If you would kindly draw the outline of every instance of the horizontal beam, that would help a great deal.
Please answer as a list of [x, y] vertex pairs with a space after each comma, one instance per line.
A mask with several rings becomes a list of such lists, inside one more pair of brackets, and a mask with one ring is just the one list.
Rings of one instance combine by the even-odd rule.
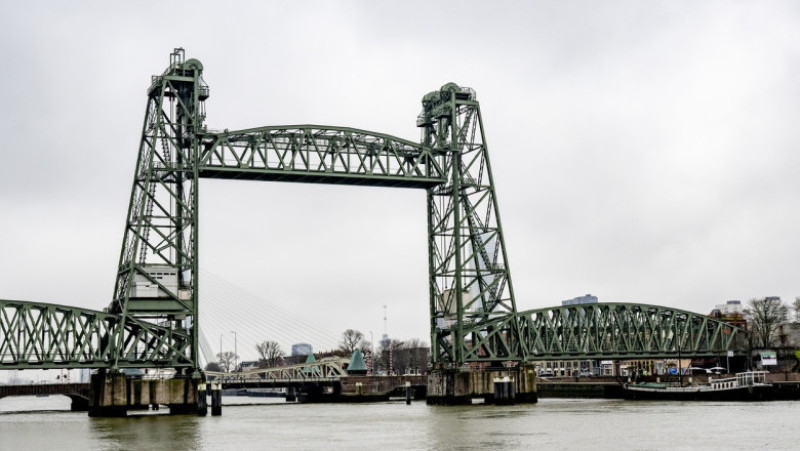
[[446, 183], [445, 154], [404, 139], [384, 134], [349, 128], [311, 125], [265, 127], [238, 131], [208, 132], [199, 136], [201, 148], [197, 170], [200, 177], [207, 178], [318, 183], [369, 186], [420, 188], [426, 189]]

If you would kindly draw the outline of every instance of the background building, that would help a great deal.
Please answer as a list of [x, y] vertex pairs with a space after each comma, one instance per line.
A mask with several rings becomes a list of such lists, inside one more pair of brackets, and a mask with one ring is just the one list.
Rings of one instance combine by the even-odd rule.
[[291, 350], [291, 354], [293, 357], [298, 356], [305, 356], [309, 355], [313, 353], [313, 348], [311, 344], [305, 343], [297, 343], [292, 345]]
[[598, 298], [590, 294], [586, 294], [586, 295], [567, 300], [562, 301], [562, 306], [574, 305], [583, 304], [591, 304], [598, 303]]

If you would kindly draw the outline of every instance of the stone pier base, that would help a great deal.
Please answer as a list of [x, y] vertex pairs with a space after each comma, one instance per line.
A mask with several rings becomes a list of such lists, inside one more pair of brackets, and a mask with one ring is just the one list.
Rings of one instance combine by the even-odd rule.
[[78, 396], [71, 396], [67, 395], [71, 398], [71, 405], [70, 407], [71, 411], [89, 411], [89, 400], [86, 398]]
[[170, 414], [196, 414], [198, 409], [198, 384], [205, 381], [200, 378], [178, 378], [159, 380], [133, 379], [120, 372], [106, 372], [101, 370], [92, 375], [89, 403], [89, 416], [96, 417], [118, 417], [127, 415], [128, 410], [143, 410], [152, 406], [155, 411], [159, 405], [169, 406]]
[[[524, 403], [537, 403], [535, 371], [533, 365], [520, 365], [519, 367], [511, 368], [467, 371], [447, 370], [434, 370], [428, 375], [427, 403], [435, 405], [453, 405], [472, 404], [476, 400], [481, 400], [485, 403], [493, 403], [498, 402], [503, 404]], [[507, 398], [500, 400], [495, 400], [495, 380], [504, 378], [509, 377], [514, 387], [511, 391], [513, 398]]]

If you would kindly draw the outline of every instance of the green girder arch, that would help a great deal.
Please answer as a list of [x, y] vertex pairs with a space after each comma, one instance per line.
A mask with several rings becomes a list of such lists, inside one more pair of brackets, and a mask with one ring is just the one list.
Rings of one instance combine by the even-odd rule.
[[104, 368], [108, 368], [116, 361], [118, 368], [135, 367], [176, 367], [187, 366], [193, 363], [186, 358], [191, 343], [189, 335], [185, 332], [130, 318], [123, 325], [119, 315], [61, 305], [8, 300], [0, 300], [0, 369]]
[[744, 351], [748, 346], [748, 332], [731, 324], [692, 312], [655, 305], [626, 303], [600, 303], [546, 308], [526, 311], [485, 322], [466, 325], [468, 350], [464, 357], [464, 362], [501, 361], [531, 361], [557, 359], [636, 359], [721, 356], [729, 350]]
[[443, 169], [445, 155], [406, 140], [387, 135], [350, 128], [310, 125], [290, 126], [273, 126], [229, 132], [205, 133], [200, 136], [199, 176], [205, 178], [217, 178], [338, 184], [420, 188], [429, 188], [445, 182]]
[[599, 303], [532, 310], [519, 313], [522, 331], [522, 340], [527, 346], [526, 360], [579, 358], [634, 359], [674, 357], [680, 355], [691, 357], [704, 357], [719, 356], [734, 348], [745, 349], [747, 332], [728, 323], [690, 312], [661, 306], [625, 303]]

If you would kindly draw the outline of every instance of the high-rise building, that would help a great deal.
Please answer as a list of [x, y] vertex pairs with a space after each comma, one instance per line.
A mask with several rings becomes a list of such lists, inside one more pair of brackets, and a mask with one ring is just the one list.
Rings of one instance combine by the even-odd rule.
[[313, 349], [311, 345], [307, 343], [297, 343], [292, 345], [291, 350], [291, 356], [305, 356], [313, 354]]
[[587, 294], [583, 296], [576, 297], [572, 299], [562, 301], [562, 306], [574, 305], [583, 304], [591, 304], [598, 303], [598, 298], [590, 294]]
[[730, 300], [723, 304], [719, 304], [715, 306], [715, 310], [719, 310], [722, 316], [727, 316], [743, 313], [743, 308], [742, 304], [740, 300]]

